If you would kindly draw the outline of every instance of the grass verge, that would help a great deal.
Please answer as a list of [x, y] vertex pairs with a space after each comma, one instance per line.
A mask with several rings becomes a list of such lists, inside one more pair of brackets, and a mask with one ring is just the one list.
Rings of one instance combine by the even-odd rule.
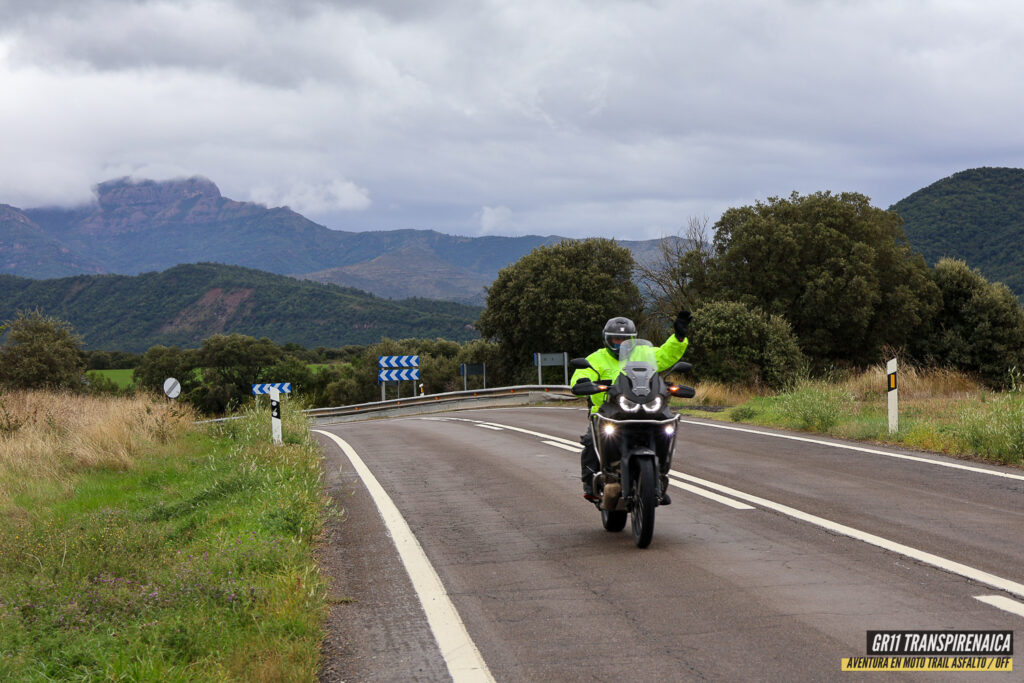
[[[888, 431], [886, 376], [884, 365], [834, 381], [806, 380], [784, 392], [765, 396], [750, 390], [712, 386], [703, 393], [728, 409], [713, 415], [693, 409], [684, 400], [676, 405], [683, 413], [753, 424], [820, 433], [847, 439], [903, 445], [910, 448], [978, 458], [1011, 465], [1024, 465], [1024, 392], [994, 393], [985, 389], [968, 377], [955, 371], [906, 368], [900, 370], [899, 430], [893, 434]], [[702, 391], [698, 384], [697, 400], [701, 401]]]
[[[0, 554], [0, 680], [122, 680], [145, 681], [204, 680], [316, 680], [324, 612], [324, 584], [311, 553], [327, 509], [322, 490], [318, 450], [299, 410], [285, 410], [284, 446], [272, 447], [266, 410], [245, 412], [240, 420], [199, 427], [166, 403], [143, 400], [49, 396], [54, 409], [9, 416], [15, 427], [0, 438]], [[47, 455], [37, 442], [51, 438], [55, 444], [89, 423], [96, 432], [110, 431], [128, 434], [117, 447], [76, 444]], [[88, 413], [69, 424], [63, 414]]]

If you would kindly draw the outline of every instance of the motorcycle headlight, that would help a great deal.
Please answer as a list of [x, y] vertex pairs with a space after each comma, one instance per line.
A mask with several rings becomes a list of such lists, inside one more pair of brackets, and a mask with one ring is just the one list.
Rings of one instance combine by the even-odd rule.
[[663, 405], [662, 398], [659, 396], [652, 401], [648, 403], [642, 404], [645, 411], [651, 413], [659, 412]]
[[624, 396], [619, 396], [618, 402], [620, 409], [624, 411], [629, 413], [633, 413], [637, 412], [640, 408], [640, 404], [634, 403]]

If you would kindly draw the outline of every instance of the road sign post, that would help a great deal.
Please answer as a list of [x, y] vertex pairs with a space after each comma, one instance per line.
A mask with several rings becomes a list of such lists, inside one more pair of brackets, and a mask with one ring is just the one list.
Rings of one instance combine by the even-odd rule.
[[568, 386], [568, 352], [560, 353], [534, 353], [534, 362], [538, 369], [538, 385], [543, 385], [542, 372], [543, 366], [558, 365], [562, 365], [564, 369], [564, 383]]
[[483, 388], [486, 389], [486, 363], [474, 364], [469, 364], [463, 363], [460, 367], [460, 373], [463, 377], [464, 381], [464, 390], [468, 390], [468, 376], [473, 375], [482, 375], [483, 379]]
[[283, 443], [282, 436], [280, 397], [281, 393], [291, 393], [291, 383], [264, 383], [264, 384], [252, 384], [252, 394], [257, 395], [268, 394], [270, 398], [272, 437], [273, 443], [279, 445]]
[[166, 396], [172, 401], [180, 395], [181, 391], [181, 386], [177, 379], [169, 376], [165, 381], [163, 385], [163, 389]]
[[888, 428], [890, 433], [894, 433], [898, 431], [898, 391], [897, 368], [897, 359], [893, 358], [887, 362], [887, 386], [888, 408]]
[[278, 445], [282, 444], [282, 430], [281, 421], [280, 398], [280, 392], [275, 388], [271, 388], [269, 392], [270, 397], [272, 436], [273, 443]]
[[254, 395], [269, 394], [271, 389], [275, 389], [280, 393], [291, 393], [292, 389], [290, 383], [266, 383], [262, 384], [252, 384], [252, 392]]
[[412, 395], [415, 395], [415, 382], [420, 379], [419, 360], [419, 355], [402, 355], [398, 356], [378, 356], [379, 367], [378, 381], [381, 385], [382, 394], [381, 401], [386, 400], [386, 382], [395, 381], [398, 387], [398, 393], [400, 398], [400, 382], [408, 380], [414, 381]]

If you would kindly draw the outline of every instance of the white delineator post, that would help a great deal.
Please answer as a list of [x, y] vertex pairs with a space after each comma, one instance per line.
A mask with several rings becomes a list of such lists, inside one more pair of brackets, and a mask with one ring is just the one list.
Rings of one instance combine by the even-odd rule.
[[897, 370], [897, 359], [893, 358], [887, 362], [887, 386], [888, 408], [888, 424], [890, 433], [894, 433], [898, 431], [898, 393]]
[[272, 434], [273, 443], [278, 444], [282, 443], [281, 413], [280, 408], [280, 393], [278, 389], [270, 387], [269, 391], [271, 410]]

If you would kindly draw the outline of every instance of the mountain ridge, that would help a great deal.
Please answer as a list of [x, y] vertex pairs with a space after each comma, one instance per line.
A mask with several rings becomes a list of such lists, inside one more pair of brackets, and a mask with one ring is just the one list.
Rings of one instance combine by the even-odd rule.
[[[79, 207], [22, 209], [17, 211], [68, 252], [68, 258], [55, 262], [47, 277], [69, 276], [85, 272], [104, 272], [130, 275], [166, 269], [182, 263], [210, 261], [259, 269], [278, 274], [361, 288], [382, 296], [401, 298], [429, 293], [449, 299], [482, 304], [485, 285], [494, 280], [499, 270], [537, 247], [566, 239], [557, 236], [485, 237], [453, 236], [431, 230], [409, 229], [355, 232], [333, 230], [312, 221], [286, 207], [269, 207], [224, 197], [213, 181], [198, 176], [170, 181], [134, 180], [126, 177], [97, 184], [95, 203]], [[31, 277], [36, 272], [19, 263], [11, 263], [0, 272]], [[432, 283], [414, 275], [419, 264], [441, 273]], [[395, 255], [403, 252], [415, 258], [401, 259]]]
[[1024, 298], [1024, 169], [1003, 167], [980, 167], [957, 172], [909, 195], [890, 207], [904, 219], [904, 231], [911, 245], [924, 255], [930, 265], [945, 257], [956, 258], [979, 270], [988, 280], [1005, 283], [1019, 298]]
[[279, 344], [293, 342], [308, 347], [374, 343], [383, 337], [402, 338], [414, 336], [465, 341], [479, 337], [472, 326], [482, 309], [458, 303], [420, 299], [388, 300], [358, 290], [306, 281], [232, 265], [203, 263], [179, 265], [167, 270], [136, 275], [102, 274], [40, 280], [0, 274], [0, 320], [11, 320], [18, 311], [40, 309], [44, 314], [68, 321], [84, 339], [85, 348], [142, 352], [154, 345], [196, 347], [211, 334], [231, 332], [269, 338]]

